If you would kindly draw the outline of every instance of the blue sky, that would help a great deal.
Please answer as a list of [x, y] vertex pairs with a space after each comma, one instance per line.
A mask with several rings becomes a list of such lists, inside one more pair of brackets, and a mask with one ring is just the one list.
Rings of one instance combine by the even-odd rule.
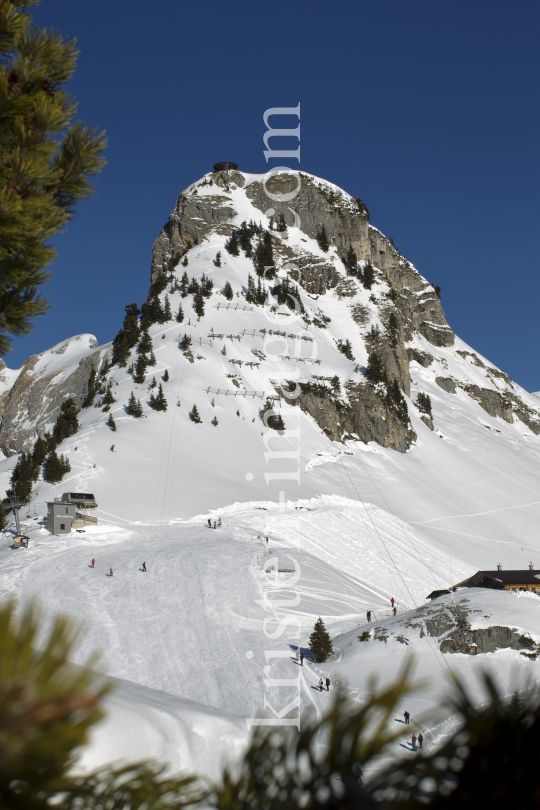
[[101, 344], [112, 339], [122, 324], [125, 303], [143, 301], [148, 291], [151, 247], [182, 189], [223, 160], [233, 160], [245, 171], [265, 172], [263, 112], [271, 106], [301, 106], [301, 169], [326, 178], [368, 203], [372, 223], [386, 234], [431, 283], [440, 285], [447, 320], [459, 335], [528, 390], [540, 390], [538, 307], [539, 292], [537, 237], [540, 205], [538, 192], [539, 78], [538, 42], [540, 11], [538, 2], [398, 1], [273, 4], [255, 2], [185, 3], [174, 0], [157, 0], [153, 3], [95, 0], [91, 4], [62, 0], [44, 0], [33, 13], [37, 23], [78, 39], [81, 56], [69, 89], [78, 99], [81, 119], [108, 132], [107, 166], [98, 179], [98, 194], [79, 206], [77, 220], [55, 241], [59, 255], [47, 291], [53, 308], [5, 359], [9, 367], [73, 334], [92, 332]]

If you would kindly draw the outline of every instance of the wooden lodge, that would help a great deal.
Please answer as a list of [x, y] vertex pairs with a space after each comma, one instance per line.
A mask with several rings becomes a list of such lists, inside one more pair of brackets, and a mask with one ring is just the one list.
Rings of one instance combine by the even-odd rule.
[[[453, 591], [459, 588], [485, 588], [510, 591], [529, 591], [540, 594], [540, 570], [535, 570], [531, 562], [528, 569], [518, 570], [503, 570], [501, 565], [498, 565], [496, 570], [479, 570], [472, 576], [451, 587]], [[448, 594], [451, 590], [442, 590], [433, 592], [426, 598], [433, 599], [444, 594]]]

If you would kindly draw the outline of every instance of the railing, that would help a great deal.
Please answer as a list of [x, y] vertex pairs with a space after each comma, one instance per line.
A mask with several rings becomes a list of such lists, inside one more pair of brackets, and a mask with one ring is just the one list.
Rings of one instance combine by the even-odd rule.
[[206, 392], [207, 394], [211, 393], [228, 396], [240, 397], [264, 398], [266, 392], [262, 391], [249, 391], [244, 389], [240, 390], [233, 391], [229, 389], [215, 389], [207, 386]]

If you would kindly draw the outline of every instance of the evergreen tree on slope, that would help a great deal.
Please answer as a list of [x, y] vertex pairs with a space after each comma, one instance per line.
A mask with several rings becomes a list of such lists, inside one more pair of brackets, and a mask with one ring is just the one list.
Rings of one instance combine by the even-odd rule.
[[331, 639], [320, 616], [315, 624], [314, 629], [310, 636], [309, 643], [309, 647], [312, 652], [316, 656], [317, 662], [322, 663], [326, 661], [333, 651]]

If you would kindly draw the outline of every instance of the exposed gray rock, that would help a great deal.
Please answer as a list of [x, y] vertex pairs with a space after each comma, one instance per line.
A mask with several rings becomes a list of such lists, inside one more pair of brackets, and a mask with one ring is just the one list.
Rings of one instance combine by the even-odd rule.
[[374, 441], [384, 447], [388, 447], [405, 453], [417, 436], [409, 424], [404, 424], [398, 417], [394, 409], [386, 404], [382, 396], [369, 385], [349, 382], [346, 387], [348, 404], [341, 408], [331, 397], [320, 397], [308, 392], [289, 402], [300, 407], [311, 416], [330, 439], [334, 441], [342, 441], [347, 438], [355, 438], [365, 442]]
[[439, 645], [442, 653], [459, 653], [471, 655], [494, 652], [498, 649], [510, 648], [516, 650], [529, 648], [522, 641], [523, 635], [516, 630], [508, 627], [495, 625], [491, 627], [473, 630], [465, 629], [458, 629], [450, 633]]
[[422, 414], [420, 417], [421, 421], [433, 432], [434, 428], [432, 417], [426, 414]]
[[423, 352], [415, 348], [407, 348], [409, 363], [414, 360], [419, 363], [422, 367], [426, 368], [430, 366], [434, 359], [432, 355], [426, 352]]
[[470, 384], [465, 384], [460, 386], [492, 417], [498, 417], [509, 423], [513, 422], [512, 402], [507, 395], [491, 389], [481, 388], [479, 386]]
[[456, 392], [456, 386], [455, 382], [452, 378], [448, 377], [441, 377], [439, 376], [435, 378], [435, 381], [439, 387], [448, 393], [455, 394]]
[[71, 373], [66, 376], [57, 372], [36, 377], [31, 373], [40, 359], [40, 355], [34, 355], [26, 360], [13, 387], [0, 398], [0, 414], [1, 418], [0, 437], [0, 449], [8, 457], [28, 449], [38, 436], [51, 429], [59, 413], [62, 402], [72, 396], [79, 408], [87, 392], [87, 383], [93, 366], [98, 368], [110, 345], [108, 344], [99, 350], [88, 355], [81, 360]]

